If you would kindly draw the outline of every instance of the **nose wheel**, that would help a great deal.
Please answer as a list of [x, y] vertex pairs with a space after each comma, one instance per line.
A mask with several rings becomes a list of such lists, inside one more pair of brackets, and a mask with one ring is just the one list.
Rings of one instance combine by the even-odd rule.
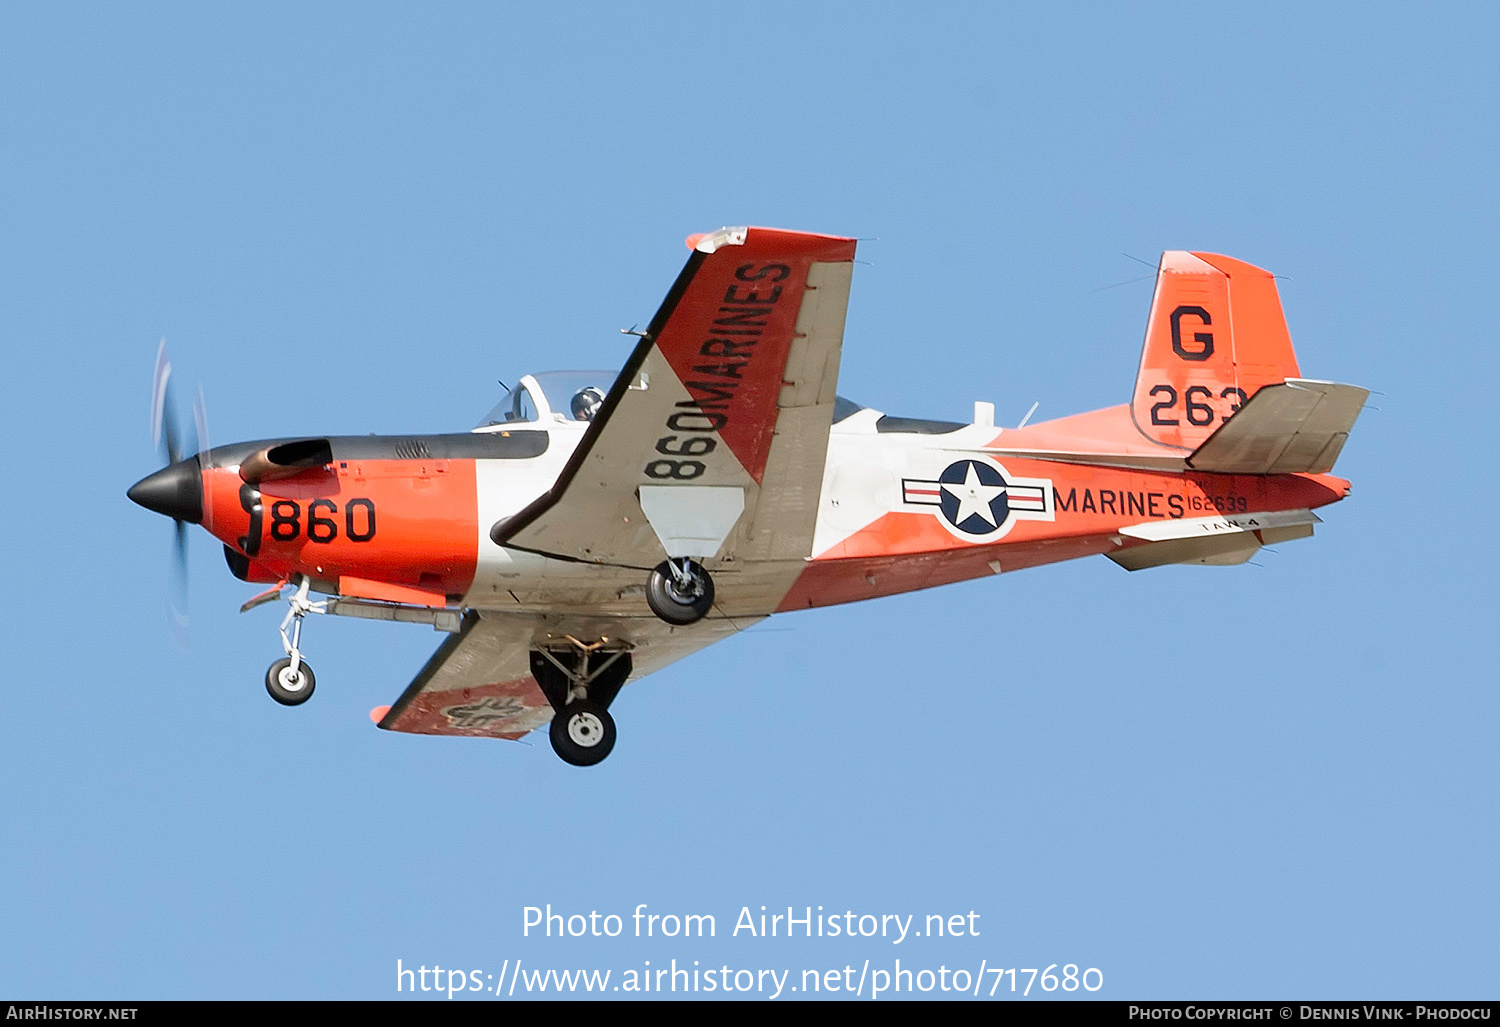
[[687, 625], [700, 620], [713, 606], [714, 588], [711, 576], [701, 565], [686, 557], [666, 560], [653, 570], [647, 584], [646, 595], [649, 607], [662, 620], [673, 625]]
[[315, 679], [311, 667], [303, 660], [294, 668], [290, 657], [280, 659], [272, 663], [266, 675], [266, 688], [272, 699], [285, 706], [295, 706], [307, 701], [312, 696], [315, 686]]
[[[285, 706], [296, 706], [306, 702], [312, 696], [315, 686], [315, 678], [312, 670], [303, 657], [299, 644], [303, 618], [309, 613], [326, 613], [327, 601], [309, 601], [310, 580], [303, 575], [296, 591], [288, 598], [289, 609], [280, 626], [281, 641], [287, 656], [272, 663], [267, 672], [265, 680], [266, 689], [273, 700]], [[273, 589], [246, 604], [242, 610], [264, 601], [273, 601], [281, 586]]]

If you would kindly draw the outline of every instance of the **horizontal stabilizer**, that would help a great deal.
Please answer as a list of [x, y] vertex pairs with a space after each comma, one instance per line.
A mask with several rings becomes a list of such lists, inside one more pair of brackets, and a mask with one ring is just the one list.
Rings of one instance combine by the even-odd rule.
[[1178, 539], [1158, 542], [1106, 554], [1112, 561], [1131, 571], [1172, 564], [1193, 564], [1219, 566], [1240, 564], [1249, 560], [1261, 547], [1261, 543], [1252, 535], [1207, 536], [1200, 539]]
[[1330, 472], [1370, 392], [1358, 386], [1289, 378], [1283, 383], [1263, 386], [1187, 458], [1187, 466], [1198, 471], [1249, 474], [1322, 473]]
[[1293, 526], [1317, 524], [1321, 519], [1308, 508], [1240, 514], [1222, 514], [1203, 517], [1150, 521], [1118, 529], [1120, 535], [1152, 542], [1233, 534], [1245, 534]]
[[1120, 535], [1147, 542], [1106, 554], [1112, 561], [1131, 571], [1172, 564], [1191, 564], [1215, 566], [1245, 563], [1264, 545], [1310, 537], [1319, 518], [1308, 509], [1148, 522], [1120, 529]]

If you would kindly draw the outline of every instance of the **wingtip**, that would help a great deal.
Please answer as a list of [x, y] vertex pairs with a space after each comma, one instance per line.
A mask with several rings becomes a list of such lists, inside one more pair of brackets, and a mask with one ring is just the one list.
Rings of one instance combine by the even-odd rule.
[[749, 229], [742, 227], [726, 227], [712, 233], [698, 233], [688, 236], [685, 240], [688, 249], [710, 254], [725, 245], [744, 245]]

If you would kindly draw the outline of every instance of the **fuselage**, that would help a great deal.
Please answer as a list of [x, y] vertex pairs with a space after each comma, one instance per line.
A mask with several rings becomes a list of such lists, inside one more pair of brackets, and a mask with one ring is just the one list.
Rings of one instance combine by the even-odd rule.
[[[705, 560], [720, 580], [721, 613], [745, 615], [845, 603], [1101, 553], [1115, 555], [1163, 540], [1189, 546], [1187, 558], [1157, 562], [1231, 562], [1268, 538], [1299, 537], [1293, 529], [1312, 521], [1310, 510], [1344, 497], [1348, 483], [1325, 474], [1233, 475], [1188, 472], [1151, 447], [1100, 446], [1092, 461], [1085, 443], [1059, 454], [1046, 425], [1021, 430], [896, 418], [849, 404], [832, 426], [813, 543], [791, 576], [782, 561], [759, 589], [754, 564]], [[548, 412], [455, 434], [333, 437], [322, 440], [263, 440], [216, 447], [147, 478], [131, 495], [154, 509], [200, 523], [223, 543], [229, 566], [243, 580], [270, 583], [308, 577], [314, 591], [415, 606], [645, 615], [641, 569], [555, 559], [494, 544], [489, 528], [526, 507], [553, 484], [587, 429], [589, 422]], [[1228, 533], [1249, 543], [1206, 558], [1194, 539]], [[324, 463], [264, 470], [300, 445]]]

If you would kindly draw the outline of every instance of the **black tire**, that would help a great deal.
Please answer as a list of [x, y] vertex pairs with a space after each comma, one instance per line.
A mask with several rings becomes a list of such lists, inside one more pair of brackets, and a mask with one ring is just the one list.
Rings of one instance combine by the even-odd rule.
[[714, 597], [713, 581], [708, 572], [695, 562], [690, 561], [688, 567], [692, 585], [685, 591], [679, 587], [668, 563], [664, 562], [651, 572], [646, 591], [648, 604], [654, 613], [665, 622], [676, 625], [687, 625], [700, 620], [712, 608]]
[[296, 680], [289, 680], [288, 672], [291, 666], [291, 658], [283, 658], [274, 662], [268, 670], [266, 677], [266, 688], [270, 696], [279, 703], [286, 706], [297, 706], [307, 701], [313, 694], [315, 687], [315, 677], [311, 668], [305, 660], [300, 662], [298, 674]]
[[593, 766], [610, 755], [616, 739], [616, 729], [613, 719], [605, 708], [584, 700], [572, 702], [553, 717], [550, 728], [550, 737], [554, 750], [561, 759], [574, 766]]

